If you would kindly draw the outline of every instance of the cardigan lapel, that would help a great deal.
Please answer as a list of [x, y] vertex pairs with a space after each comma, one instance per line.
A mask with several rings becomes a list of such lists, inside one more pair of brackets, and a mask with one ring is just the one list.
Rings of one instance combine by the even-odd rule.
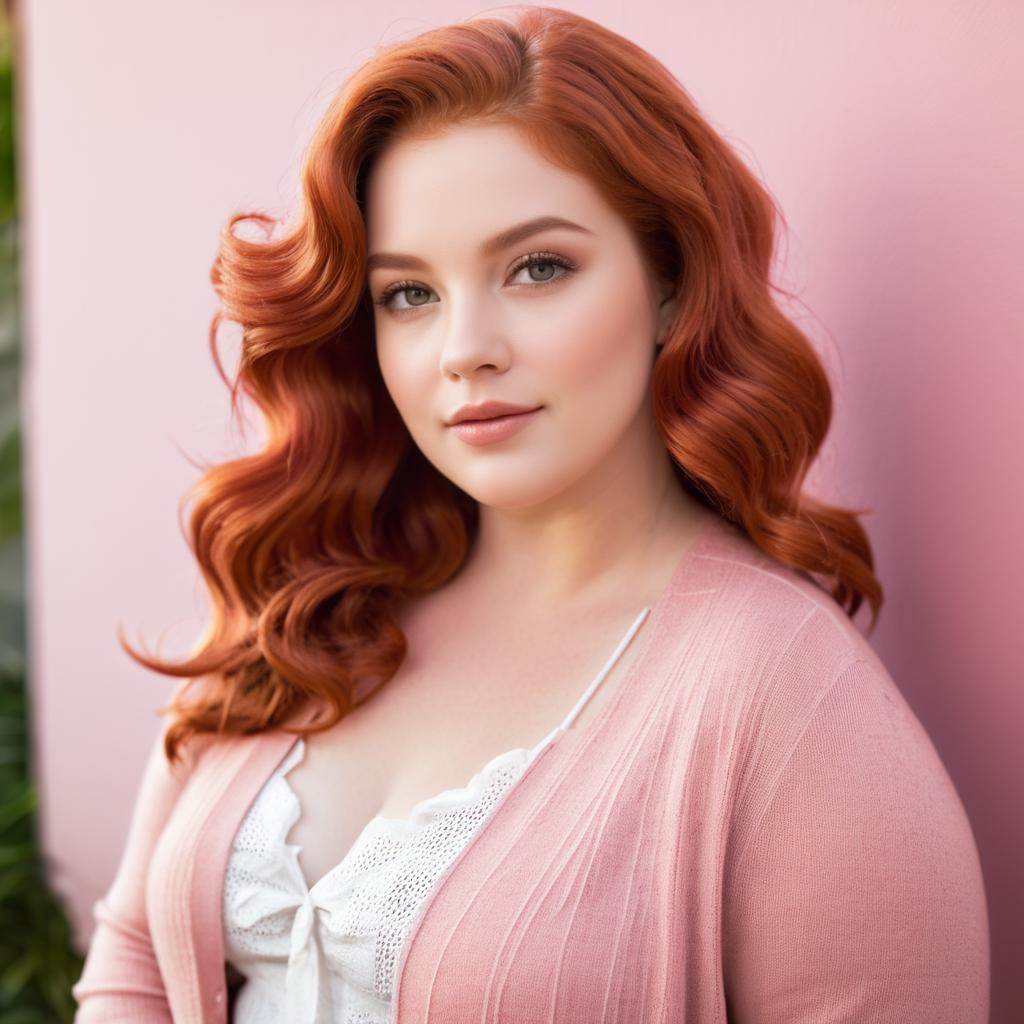
[[312, 700], [278, 727], [262, 733], [231, 739], [233, 749], [225, 761], [210, 768], [219, 778], [225, 772], [229, 780], [195, 840], [194, 869], [189, 896], [192, 911], [191, 926], [195, 950], [202, 1021], [226, 1020], [227, 994], [222, 906], [224, 878], [233, 840], [242, 820], [264, 784], [294, 744], [297, 735], [284, 730], [286, 726], [310, 724], [319, 712], [318, 704]]

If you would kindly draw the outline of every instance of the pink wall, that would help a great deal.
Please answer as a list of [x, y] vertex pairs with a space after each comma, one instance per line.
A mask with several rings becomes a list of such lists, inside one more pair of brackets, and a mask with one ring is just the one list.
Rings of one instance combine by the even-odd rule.
[[[976, 831], [987, 883], [993, 932], [993, 1022], [1016, 1020], [1023, 1011], [1020, 865], [1022, 846], [1020, 579], [1024, 576], [1021, 370], [1022, 121], [1021, 4], [906, 1], [898, 4], [716, 3], [673, 5], [645, 1], [572, 6], [642, 44], [670, 66], [716, 125], [750, 161], [782, 203], [790, 228], [782, 280], [805, 304], [792, 310], [819, 345], [836, 382], [836, 422], [811, 488], [875, 512], [867, 519], [888, 601], [873, 642], [931, 735], [954, 780]], [[466, 3], [370, 5], [241, 3], [29, 3], [25, 4], [20, 79], [26, 351], [25, 395], [34, 727], [45, 846], [84, 945], [90, 931], [89, 906], [112, 879], [144, 758], [172, 683], [138, 668], [115, 643], [116, 623], [150, 644], [168, 627], [166, 653], [182, 654], [202, 628], [203, 596], [176, 519], [176, 502], [198, 473], [181, 454], [220, 459], [240, 446], [226, 431], [227, 396], [208, 358], [205, 335], [215, 301], [207, 277], [221, 223], [236, 207], [252, 204], [282, 215], [293, 199], [302, 144], [334, 89], [377, 45], [483, 9]]]

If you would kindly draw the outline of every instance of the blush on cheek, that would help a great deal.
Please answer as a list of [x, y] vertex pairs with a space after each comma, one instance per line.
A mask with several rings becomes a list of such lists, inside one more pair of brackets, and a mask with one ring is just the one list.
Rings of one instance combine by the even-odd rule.
[[[632, 288], [624, 286], [621, 280], [618, 286], [588, 296], [572, 310], [571, 316], [558, 319], [557, 326], [548, 340], [552, 357], [560, 375], [580, 383], [598, 381], [607, 374], [616, 374], [633, 365], [650, 365], [646, 325], [651, 316], [641, 282], [637, 281]], [[625, 272], [621, 276], [627, 280], [632, 276]]]

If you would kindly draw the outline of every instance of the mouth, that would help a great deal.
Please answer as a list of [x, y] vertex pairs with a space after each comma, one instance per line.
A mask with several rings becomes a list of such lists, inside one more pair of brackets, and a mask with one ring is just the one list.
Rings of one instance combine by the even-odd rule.
[[510, 419], [518, 416], [527, 415], [537, 410], [529, 410], [522, 412], [505, 414], [498, 416], [485, 417], [477, 419], [467, 419], [459, 421], [455, 426], [462, 424], [481, 423], [493, 422], [503, 420]]
[[532, 410], [483, 419], [471, 420], [463, 420], [449, 427], [461, 440], [472, 445], [483, 445], [497, 442], [520, 432], [536, 417], [543, 407]]

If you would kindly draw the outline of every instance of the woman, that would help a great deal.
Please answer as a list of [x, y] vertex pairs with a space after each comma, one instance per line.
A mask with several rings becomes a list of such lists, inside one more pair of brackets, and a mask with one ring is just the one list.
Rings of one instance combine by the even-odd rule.
[[259, 404], [269, 429], [265, 451], [207, 471], [192, 519], [193, 546], [215, 602], [203, 647], [183, 665], [129, 653], [156, 670], [185, 678], [148, 763], [118, 876], [95, 910], [98, 925], [76, 993], [80, 1020], [298, 1022], [535, 1021], [582, 1022], [985, 1021], [988, 1007], [988, 920], [974, 839], [955, 790], [926, 734], [851, 618], [865, 599], [877, 617], [882, 595], [858, 515], [801, 494], [801, 482], [830, 424], [830, 388], [812, 347], [772, 301], [773, 208], [767, 194], [653, 57], [591, 21], [557, 9], [536, 8], [438, 29], [378, 54], [351, 80], [320, 126], [303, 168], [303, 215], [280, 237], [257, 243], [226, 232], [213, 273], [225, 315], [245, 328], [239, 386]]

